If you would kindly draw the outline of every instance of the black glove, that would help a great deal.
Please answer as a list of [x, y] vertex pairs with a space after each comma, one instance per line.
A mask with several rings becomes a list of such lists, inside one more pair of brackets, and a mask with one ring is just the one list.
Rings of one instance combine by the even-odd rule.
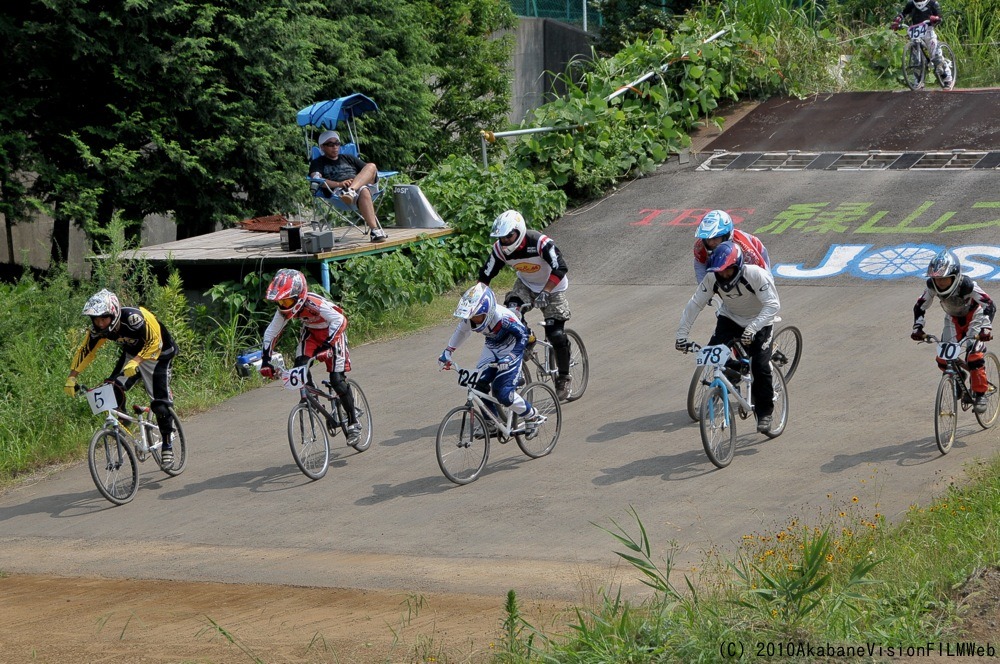
[[675, 349], [682, 352], [688, 352], [690, 346], [690, 342], [685, 338], [679, 338], [675, 340]]
[[543, 290], [536, 295], [534, 299], [534, 306], [539, 310], [543, 309], [547, 306], [549, 302], [550, 294]]

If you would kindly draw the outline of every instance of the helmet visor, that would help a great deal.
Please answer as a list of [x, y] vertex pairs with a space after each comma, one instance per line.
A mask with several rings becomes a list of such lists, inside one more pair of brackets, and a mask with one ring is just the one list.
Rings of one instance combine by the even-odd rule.
[[296, 298], [284, 298], [276, 301], [278, 306], [283, 309], [289, 309], [293, 307], [297, 301]]
[[518, 230], [515, 229], [505, 235], [499, 237], [499, 241], [501, 245], [506, 246], [510, 246], [514, 244], [518, 238], [519, 234]]

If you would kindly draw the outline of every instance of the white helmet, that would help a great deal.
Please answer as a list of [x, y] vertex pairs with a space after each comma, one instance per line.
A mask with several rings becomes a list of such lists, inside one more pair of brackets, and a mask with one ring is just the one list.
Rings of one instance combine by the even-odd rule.
[[491, 288], [480, 282], [467, 290], [463, 295], [453, 315], [458, 318], [468, 320], [477, 315], [485, 315], [483, 322], [472, 329], [478, 332], [492, 325], [496, 312], [496, 297]]
[[[107, 329], [112, 330], [116, 329], [120, 320], [121, 314], [121, 308], [119, 300], [114, 293], [106, 289], [102, 290], [90, 297], [83, 308], [82, 314], [92, 318], [109, 316], [113, 319]], [[105, 331], [92, 325], [92, 330], [96, 333], [101, 333]]]
[[502, 238], [516, 231], [517, 235], [514, 241], [509, 244], [500, 243], [502, 251], [507, 255], [513, 253], [522, 243], [526, 234], [526, 224], [522, 215], [517, 210], [507, 210], [500, 215], [494, 220], [490, 235], [490, 237], [497, 238]]
[[916, 8], [921, 11], [924, 11], [929, 4], [930, 0], [914, 0], [914, 4]]

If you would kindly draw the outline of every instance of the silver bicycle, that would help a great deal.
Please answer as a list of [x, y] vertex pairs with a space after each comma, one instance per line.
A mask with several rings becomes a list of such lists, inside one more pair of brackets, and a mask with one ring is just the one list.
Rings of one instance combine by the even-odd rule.
[[[532, 332], [522, 365], [523, 383], [532, 383], [532, 371], [539, 382], [554, 385], [558, 370], [554, 348], [548, 341], [539, 338]], [[569, 341], [570, 353], [570, 373], [571, 379], [569, 395], [562, 401], [571, 402], [582, 397], [587, 388], [589, 380], [589, 358], [584, 344], [579, 334], [572, 329], [565, 328], [564, 332]], [[521, 305], [517, 312], [523, 324], [525, 321], [524, 314], [534, 308], [533, 303]]]
[[[703, 347], [693, 342], [688, 345], [687, 352], [697, 352], [697, 364], [710, 370], [709, 375], [702, 375], [706, 388], [700, 408], [699, 424], [702, 441], [706, 453], [713, 464], [720, 468], [728, 466], [733, 459], [736, 442], [736, 419], [748, 419], [753, 413], [751, 359], [738, 341], [729, 346], [722, 344]], [[785, 376], [771, 363], [772, 382], [774, 393], [774, 408], [771, 427], [763, 434], [770, 438], [775, 438], [783, 433], [788, 420], [788, 396]], [[730, 368], [730, 361], [735, 362], [739, 369]]]
[[556, 445], [561, 431], [561, 405], [552, 386], [537, 382], [530, 383], [518, 389], [523, 398], [535, 408], [541, 417], [541, 422], [529, 424], [511, 410], [505, 407], [491, 395], [475, 388], [480, 372], [463, 369], [452, 361], [452, 367], [458, 374], [458, 384], [467, 389], [466, 403], [449, 411], [438, 428], [436, 439], [436, 454], [441, 471], [451, 481], [462, 486], [478, 479], [488, 461], [491, 438], [495, 436], [502, 445], [514, 438], [523, 453], [532, 458], [538, 458], [548, 455]]
[[133, 416], [117, 409], [117, 401], [112, 384], [105, 383], [95, 388], [88, 388], [82, 384], [77, 386], [77, 393], [85, 393], [95, 415], [104, 413], [104, 424], [92, 437], [88, 450], [88, 464], [93, 481], [101, 495], [116, 505], [126, 504], [134, 498], [138, 490], [138, 465], [151, 457], [168, 476], [177, 476], [185, 469], [187, 457], [186, 442], [179, 418], [171, 405], [169, 411], [173, 427], [171, 442], [174, 460], [165, 466], [162, 461], [162, 435], [149, 407], [132, 404]]
[[[967, 365], [961, 354], [968, 345], [964, 343], [942, 342], [934, 335], [926, 335], [922, 343], [937, 344], [938, 358], [945, 362], [945, 367], [937, 389], [935, 404], [935, 439], [938, 447], [942, 454], [948, 453], [952, 447], [957, 429], [957, 419], [959, 407], [965, 412], [974, 406], [974, 398], [967, 382], [969, 373]], [[988, 385], [986, 394], [987, 406], [984, 413], [975, 413], [975, 417], [983, 429], [990, 429], [996, 424], [1000, 410], [1000, 361], [994, 353], [987, 351], [984, 356]]]

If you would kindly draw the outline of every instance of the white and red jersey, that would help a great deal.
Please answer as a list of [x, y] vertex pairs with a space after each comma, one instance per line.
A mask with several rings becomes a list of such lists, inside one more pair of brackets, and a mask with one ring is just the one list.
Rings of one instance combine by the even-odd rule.
[[536, 230], [527, 230], [520, 246], [509, 255], [505, 254], [498, 240], [494, 243], [489, 257], [480, 270], [478, 281], [487, 285], [500, 272], [504, 265], [509, 265], [517, 271], [518, 277], [533, 293], [537, 294], [550, 282], [556, 285], [549, 290], [554, 293], [565, 291], [568, 287], [567, 266], [559, 250], [552, 239]]
[[940, 297], [934, 288], [932, 279], [927, 279], [924, 290], [914, 307], [914, 325], [923, 327], [925, 323], [925, 315], [935, 298], [939, 299], [942, 308], [959, 333], [957, 339], [976, 337], [983, 328], [991, 328], [996, 312], [996, 306], [994, 302], [976, 282], [966, 275], [957, 275], [960, 282], [953, 292], [947, 297]]
[[[303, 324], [297, 354], [313, 354], [314, 350], [320, 346], [325, 345], [343, 350], [343, 357], [349, 368], [349, 361], [346, 357], [346, 331], [348, 324], [346, 316], [341, 308], [329, 300], [313, 292], [309, 292], [301, 309], [292, 317], [302, 320]], [[290, 319], [286, 319], [278, 309], [264, 333], [263, 342], [263, 361], [269, 362], [272, 350]]]
[[[737, 229], [733, 229], [731, 240], [742, 249], [745, 265], [755, 265], [770, 271], [770, 263], [767, 251], [761, 240], [755, 236]], [[705, 245], [703, 239], [697, 238], [694, 244], [693, 252], [694, 256], [694, 270], [698, 284], [703, 280], [707, 271], [708, 258], [711, 253]]]

